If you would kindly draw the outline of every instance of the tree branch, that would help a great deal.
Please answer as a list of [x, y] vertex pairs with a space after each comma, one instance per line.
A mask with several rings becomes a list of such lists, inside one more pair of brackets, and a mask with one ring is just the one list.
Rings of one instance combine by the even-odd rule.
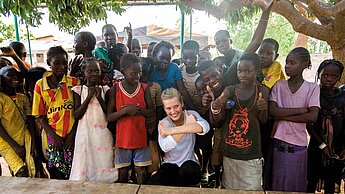
[[308, 6], [314, 15], [319, 18], [320, 17], [331, 16], [335, 17], [337, 14], [342, 12], [345, 11], [345, 0], [339, 1], [334, 5], [331, 5], [320, 1], [318, 0], [300, 0], [300, 2], [302, 2], [308, 5]]

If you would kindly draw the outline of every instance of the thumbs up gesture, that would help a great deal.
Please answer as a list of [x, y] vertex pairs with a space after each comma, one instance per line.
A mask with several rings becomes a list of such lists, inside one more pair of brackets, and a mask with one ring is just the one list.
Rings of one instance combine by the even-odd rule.
[[224, 92], [214, 101], [212, 108], [212, 109], [217, 110], [221, 110], [223, 107], [225, 103], [225, 99], [226, 100]]
[[261, 92], [260, 91], [258, 95], [257, 106], [260, 111], [265, 110], [267, 110], [268, 106], [264, 98], [263, 97]]
[[186, 117], [185, 124], [189, 124], [196, 123], [197, 119], [196, 119], [195, 115], [191, 114], [190, 116], [187, 110], [185, 110], [185, 117], [186, 115], [185, 119]]
[[202, 105], [206, 107], [208, 107], [212, 101], [213, 102], [215, 99], [214, 94], [210, 87], [207, 85], [206, 87], [207, 91], [202, 97]]

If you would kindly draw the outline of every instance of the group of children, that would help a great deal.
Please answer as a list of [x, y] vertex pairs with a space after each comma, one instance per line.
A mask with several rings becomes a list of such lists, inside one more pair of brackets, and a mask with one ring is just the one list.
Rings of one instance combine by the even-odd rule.
[[60, 46], [50, 48], [47, 54], [47, 64], [51, 70], [26, 67], [20, 54], [24, 48], [15, 51], [12, 47], [2, 48], [2, 55], [14, 58], [17, 68], [2, 57], [0, 104], [0, 153], [7, 163], [14, 176], [44, 177], [43, 161], [51, 178], [115, 183], [126, 183], [129, 179], [139, 184], [152, 184], [178, 186], [194, 186], [207, 179], [209, 170], [213, 170], [216, 181], [215, 187], [228, 189], [314, 192], [320, 179], [324, 180], [325, 193], [333, 193], [335, 184], [341, 181], [345, 157], [345, 91], [336, 87], [344, 68], [341, 62], [334, 60], [324, 60], [316, 73], [320, 85], [303, 80], [302, 72], [311, 65], [310, 55], [307, 49], [300, 47], [293, 49], [286, 58], [285, 73], [281, 64], [277, 62], [279, 43], [273, 39], [263, 39], [271, 6], [262, 16], [252, 40], [244, 52], [231, 48], [230, 34], [223, 29], [215, 35], [216, 48], [223, 55], [212, 60], [210, 54], [204, 50], [200, 51], [199, 44], [192, 40], [183, 43], [180, 65], [171, 61], [175, 51], [173, 45], [166, 41], [151, 44], [147, 58], [140, 57], [142, 51], [138, 40], [133, 39], [128, 46], [117, 42], [117, 32], [115, 26], [106, 24], [101, 31], [106, 44], [95, 49], [96, 38], [90, 32], [79, 32], [75, 37], [75, 54], [84, 55], [68, 63], [68, 53]]

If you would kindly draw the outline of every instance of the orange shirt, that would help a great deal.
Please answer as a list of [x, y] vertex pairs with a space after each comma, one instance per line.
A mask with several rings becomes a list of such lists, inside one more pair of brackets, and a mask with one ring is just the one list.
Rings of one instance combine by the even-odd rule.
[[47, 77], [51, 76], [53, 72], [46, 72], [42, 79], [38, 80], [35, 86], [34, 92], [32, 112], [32, 115], [37, 117], [41, 116], [45, 116], [47, 119], [49, 124], [54, 130], [57, 135], [64, 137], [70, 132], [74, 123], [74, 119], [73, 108], [74, 110], [73, 94], [71, 90], [72, 87], [79, 85], [79, 79], [65, 75], [59, 84], [58, 88], [52, 89], [48, 86]]

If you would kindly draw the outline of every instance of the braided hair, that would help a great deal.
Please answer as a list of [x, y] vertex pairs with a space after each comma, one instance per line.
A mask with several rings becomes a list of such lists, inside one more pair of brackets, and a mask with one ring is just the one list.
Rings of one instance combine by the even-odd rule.
[[68, 60], [68, 53], [60, 46], [57, 46], [49, 48], [48, 52], [47, 53], [47, 62], [48, 66], [50, 66], [50, 62], [52, 58], [58, 55], [65, 55]]
[[325, 60], [319, 65], [316, 76], [316, 81], [320, 79], [320, 75], [323, 69], [327, 66], [332, 64], [338, 66], [340, 70], [340, 74], [342, 74], [344, 69], [344, 65], [339, 61], [334, 59], [327, 59]]
[[303, 62], [307, 62], [308, 64], [308, 69], [310, 69], [312, 65], [311, 63], [311, 59], [309, 51], [306, 48], [302, 47], [298, 47], [294, 48], [291, 52], [290, 50], [290, 53], [294, 53], [299, 55], [299, 56], [302, 61]]
[[175, 53], [174, 45], [170, 42], [166, 41], [162, 41], [157, 44], [155, 46], [153, 50], [152, 55], [155, 59], [157, 55], [159, 50], [162, 48], [166, 48], [170, 50], [172, 50], [172, 57]]

